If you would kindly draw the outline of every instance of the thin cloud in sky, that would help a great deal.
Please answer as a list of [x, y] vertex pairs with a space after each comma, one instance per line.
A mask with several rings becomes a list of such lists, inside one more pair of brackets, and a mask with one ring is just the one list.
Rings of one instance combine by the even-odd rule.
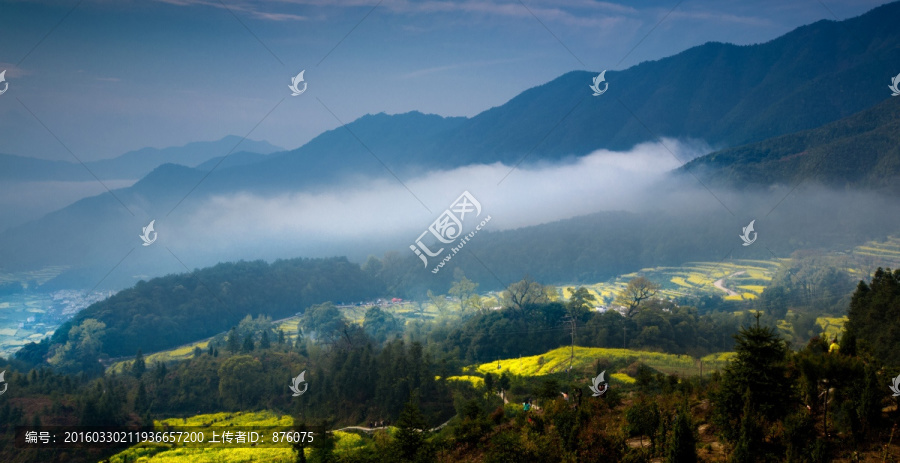
[[235, 2], [203, 0], [157, 0], [158, 2], [181, 6], [205, 6], [245, 13], [257, 19], [273, 21], [304, 21], [309, 19], [307, 16], [281, 12], [263, 11], [266, 9], [261, 4], [262, 2]]
[[430, 67], [417, 70], [400, 75], [400, 78], [406, 79], [423, 77], [431, 74], [462, 69], [513, 63], [526, 60], [531, 58], [518, 57], [520, 58], [514, 58], [491, 60], [480, 60], [455, 63], [447, 65]]

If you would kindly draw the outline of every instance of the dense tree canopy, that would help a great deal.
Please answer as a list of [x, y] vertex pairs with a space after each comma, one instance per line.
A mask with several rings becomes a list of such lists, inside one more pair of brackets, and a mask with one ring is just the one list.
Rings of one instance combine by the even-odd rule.
[[870, 354], [886, 365], [900, 366], [900, 349], [896, 349], [900, 342], [900, 269], [892, 271], [879, 268], [873, 275], [870, 283], [860, 282], [850, 304], [849, 319], [847, 324], [846, 347], [852, 351], [857, 349]]

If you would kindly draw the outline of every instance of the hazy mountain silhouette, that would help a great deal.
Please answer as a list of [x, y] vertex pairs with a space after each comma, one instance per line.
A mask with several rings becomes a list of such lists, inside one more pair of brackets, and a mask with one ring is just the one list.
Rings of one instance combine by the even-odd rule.
[[[83, 165], [73, 160], [48, 160], [25, 157], [11, 154], [0, 154], [0, 179], [12, 181], [94, 181], [93, 173], [102, 180], [119, 179], [140, 179], [162, 164], [173, 163], [191, 167], [198, 167], [202, 164], [232, 153], [229, 157], [235, 156], [239, 159], [246, 159], [246, 155], [239, 152], [248, 152], [265, 155], [284, 150], [265, 141], [245, 140], [238, 136], [230, 135], [216, 141], [202, 142], [193, 142], [182, 146], [162, 148], [145, 148], [128, 152], [114, 158], [87, 162]], [[262, 159], [258, 157], [254, 161]]]
[[[238, 155], [216, 167], [212, 160], [199, 169], [163, 164], [131, 187], [114, 191], [117, 199], [108, 194], [85, 199], [41, 219], [0, 234], [7, 268], [32, 268], [53, 263], [88, 265], [102, 255], [115, 263], [110, 243], [132, 246], [137, 231], [151, 219], [166, 216], [181, 200], [196, 201], [213, 194], [253, 191], [262, 193], [321, 189], [352, 177], [410, 178], [422, 172], [480, 163], [556, 160], [586, 154], [598, 149], [626, 149], [659, 136], [700, 139], [714, 146], [738, 146], [761, 141], [769, 152], [786, 154], [770, 158], [753, 151], [723, 151], [703, 161], [719, 171], [707, 174], [743, 183], [787, 182], [815, 173], [813, 156], [792, 161], [802, 168], [787, 175], [777, 176], [778, 161], [796, 150], [804, 136], [811, 147], [820, 133], [775, 138], [842, 120], [821, 130], [831, 134], [831, 146], [822, 154], [829, 162], [842, 161], [828, 169], [831, 184], [842, 181], [855, 186], [881, 186], [891, 175], [865, 173], [898, 159], [895, 151], [879, 151], [879, 160], [864, 159], [852, 145], [854, 135], [885, 148], [891, 143], [877, 140], [891, 131], [896, 117], [894, 102], [885, 103], [869, 113], [848, 117], [892, 97], [886, 87], [900, 59], [900, 32], [894, 27], [900, 17], [900, 3], [893, 3], [843, 22], [821, 21], [797, 29], [768, 43], [748, 46], [708, 43], [665, 59], [642, 63], [626, 70], [606, 72], [609, 92], [593, 98], [588, 87], [595, 72], [575, 71], [524, 92], [503, 105], [488, 110], [472, 118], [448, 118], [416, 112], [394, 115], [369, 115], [318, 136], [300, 148], [263, 157]], [[734, 170], [755, 164], [759, 165], [738, 176]], [[135, 209], [130, 215], [118, 200]]]

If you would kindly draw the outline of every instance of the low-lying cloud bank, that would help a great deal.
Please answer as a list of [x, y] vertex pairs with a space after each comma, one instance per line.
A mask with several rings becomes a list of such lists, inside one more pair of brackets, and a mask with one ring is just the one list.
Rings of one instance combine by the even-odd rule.
[[190, 246], [193, 250], [228, 254], [238, 249], [305, 251], [304, 255], [326, 255], [336, 253], [333, 244], [411, 242], [441, 214], [464, 191], [468, 191], [482, 204], [483, 213], [492, 215], [491, 230], [501, 230], [539, 224], [604, 210], [637, 210], [653, 203], [651, 187], [658, 184], [673, 169], [703, 152], [703, 147], [671, 140], [660, 143], [644, 143], [627, 152], [600, 151], [563, 163], [524, 163], [517, 167], [499, 164], [467, 166], [447, 171], [430, 172], [417, 178], [403, 179], [403, 184], [394, 179], [364, 180], [336, 185], [326, 193], [291, 192], [275, 196], [262, 196], [246, 192], [214, 197], [184, 216], [184, 222], [172, 224], [169, 234], [181, 246]]

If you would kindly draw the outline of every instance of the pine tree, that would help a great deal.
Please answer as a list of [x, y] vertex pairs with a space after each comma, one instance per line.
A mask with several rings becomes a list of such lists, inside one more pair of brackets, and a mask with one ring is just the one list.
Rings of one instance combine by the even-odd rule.
[[876, 427], [881, 417], [881, 399], [885, 395], [882, 388], [878, 385], [875, 367], [871, 365], [866, 365], [864, 369], [864, 375], [862, 380], [863, 386], [862, 390], [858, 395], [856, 401], [857, 402], [856, 413], [860, 421], [860, 433], [864, 435]]
[[679, 410], [673, 424], [671, 436], [666, 457], [667, 463], [694, 463], [698, 461], [696, 449], [696, 439], [694, 433], [692, 418], [686, 405]]
[[[326, 432], [323, 436], [315, 436], [319, 442], [313, 448], [310, 457], [310, 461], [313, 463], [336, 463], [338, 460], [334, 452], [336, 445], [335, 439], [333, 434]], [[326, 427], [324, 422], [322, 428]]]
[[133, 376], [139, 378], [143, 375], [146, 370], [146, 366], [144, 357], [140, 348], [137, 351], [136, 355], [131, 367], [131, 372]]
[[227, 345], [227, 350], [233, 354], [237, 353], [240, 348], [240, 344], [239, 335], [237, 332], [236, 327], [232, 327], [228, 334]]
[[423, 432], [427, 425], [423, 416], [420, 411], [419, 407], [414, 403], [414, 398], [410, 398], [410, 401], [407, 402], [396, 423], [398, 429], [395, 435], [395, 444], [397, 447], [397, 452], [402, 461], [414, 462], [419, 461], [431, 461], [427, 458], [429, 453]]
[[761, 455], [760, 448], [763, 442], [763, 431], [760, 425], [759, 420], [754, 411], [751, 404], [750, 394], [749, 389], [744, 395], [744, 405], [740, 421], [740, 432], [733, 452], [730, 461], [732, 463], [750, 463], [757, 461], [757, 457]]
[[154, 373], [154, 376], [157, 383], [161, 383], [165, 378], [167, 374], [167, 368], [165, 363], [160, 362], [156, 362], [156, 369]]
[[243, 345], [241, 351], [244, 353], [248, 353], [253, 351], [255, 347], [254, 342], [252, 338], [253, 337], [249, 335], [244, 338]]
[[134, 411], [139, 414], [145, 413], [149, 408], [149, 401], [144, 383], [144, 382], [140, 380], [134, 403]]
[[267, 329], [262, 332], [262, 333], [259, 345], [260, 349], [269, 349], [271, 346], [271, 341], [270, 341], [268, 329]]
[[712, 419], [727, 440], [736, 442], [741, 432], [741, 411], [749, 402], [749, 407], [762, 418], [772, 422], [778, 421], [784, 418], [790, 409], [794, 394], [791, 381], [787, 374], [786, 360], [788, 351], [787, 346], [770, 327], [760, 327], [758, 315], [755, 327], [742, 328], [735, 337], [736, 359], [725, 368], [718, 391], [711, 395], [714, 404]]

